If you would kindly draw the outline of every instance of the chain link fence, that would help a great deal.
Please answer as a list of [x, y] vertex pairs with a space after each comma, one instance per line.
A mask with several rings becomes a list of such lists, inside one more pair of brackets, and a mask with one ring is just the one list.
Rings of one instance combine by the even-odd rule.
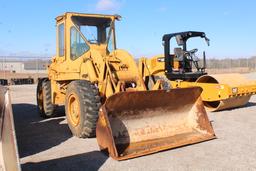
[[256, 70], [256, 57], [252, 57], [248, 58], [241, 58], [233, 59], [229, 58], [221, 59], [216, 59], [212, 58], [207, 60], [206, 63], [206, 67], [208, 72], [211, 73], [235, 73], [233, 72], [240, 73], [255, 72]]
[[[36, 84], [38, 78], [47, 77], [47, 66], [49, 65], [51, 58], [49, 57], [27, 57], [7, 56], [0, 56], [0, 83], [1, 85], [1, 80], [9, 82], [14, 82], [10, 79], [23, 79], [32, 78]], [[228, 58], [222, 59], [208, 58], [206, 61], [206, 66], [208, 74], [225, 73], [241, 73], [256, 72], [256, 55], [255, 57], [245, 58], [240, 58], [234, 59]], [[202, 61], [200, 61], [201, 65], [202, 67]]]

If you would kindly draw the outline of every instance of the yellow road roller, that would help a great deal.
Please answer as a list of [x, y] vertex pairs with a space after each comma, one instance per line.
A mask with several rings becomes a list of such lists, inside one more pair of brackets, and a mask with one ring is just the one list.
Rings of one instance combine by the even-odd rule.
[[[213, 129], [209, 121], [202, 101], [200, 97], [202, 90], [200, 87], [196, 87], [168, 90], [147, 90], [138, 68], [132, 56], [125, 50], [117, 49], [116, 45], [115, 28], [115, 22], [121, 18], [119, 15], [107, 15], [72, 13], [68, 12], [56, 18], [57, 34], [57, 54], [52, 59], [51, 63], [48, 68], [48, 77], [40, 79], [37, 89], [37, 102], [40, 116], [47, 118], [57, 115], [55, 111], [57, 105], [65, 105], [65, 112], [69, 128], [74, 135], [81, 138], [93, 137], [96, 136], [100, 149], [106, 152], [115, 159], [122, 160], [136, 157], [168, 149], [213, 139], [215, 136]], [[185, 101], [183, 96], [187, 96]]]
[[[143, 58], [140, 59], [139, 66], [140, 72], [148, 89], [152, 89], [154, 85], [159, 85], [154, 87], [159, 87], [160, 83], [157, 82], [161, 81], [164, 85], [162, 88], [166, 89], [171, 88], [176, 88], [193, 87], [198, 86], [202, 88], [203, 92], [201, 96], [204, 104], [207, 109], [211, 111], [215, 111], [237, 107], [245, 105], [249, 100], [252, 95], [256, 93], [256, 81], [248, 80], [240, 74], [224, 74], [208, 75], [206, 71], [206, 61], [205, 52], [203, 52], [203, 61], [199, 65], [199, 59], [196, 54], [198, 49], [187, 50], [187, 41], [192, 38], [203, 38], [209, 46], [209, 40], [204, 32], [186, 31], [188, 32], [182, 32], [163, 35], [164, 55], [155, 56], [151, 59]], [[173, 54], [170, 53], [171, 49], [171, 39], [175, 37], [178, 47], [173, 47]]]

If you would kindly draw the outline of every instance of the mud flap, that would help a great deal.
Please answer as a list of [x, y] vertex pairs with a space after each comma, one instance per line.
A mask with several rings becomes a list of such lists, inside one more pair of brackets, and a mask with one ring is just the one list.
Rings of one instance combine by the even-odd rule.
[[215, 136], [213, 129], [208, 119], [204, 106], [200, 97], [202, 89], [198, 87], [189, 87], [191, 88], [173, 89], [169, 91], [162, 90], [148, 91], [126, 92], [117, 93], [108, 98], [100, 110], [96, 131], [96, 135], [99, 146], [102, 151], [108, 152], [111, 157], [117, 160], [122, 160], [142, 156], [164, 150], [213, 139]]

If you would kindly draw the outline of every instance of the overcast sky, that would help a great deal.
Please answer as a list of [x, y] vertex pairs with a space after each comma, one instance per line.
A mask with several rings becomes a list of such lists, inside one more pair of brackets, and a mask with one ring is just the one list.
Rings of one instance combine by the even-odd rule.
[[[202, 0], [185, 1], [177, 0], [40, 0], [0, 0], [0, 55], [35, 56], [49, 56], [55, 54], [55, 18], [56, 16], [68, 11], [88, 13], [121, 14], [122, 20], [117, 23], [117, 38], [118, 48], [125, 49], [137, 58], [141, 56], [151, 56], [163, 53], [163, 49], [161, 40], [163, 34], [190, 30], [203, 31], [207, 34], [211, 41], [211, 47], [204, 47], [209, 57], [223, 58], [224, 57], [248, 57], [256, 55], [256, 23], [255, 19], [256, 15], [256, 1], [252, 0], [243, 1], [219, 0], [210, 1]], [[190, 48], [205, 46], [198, 41], [191, 42]]]

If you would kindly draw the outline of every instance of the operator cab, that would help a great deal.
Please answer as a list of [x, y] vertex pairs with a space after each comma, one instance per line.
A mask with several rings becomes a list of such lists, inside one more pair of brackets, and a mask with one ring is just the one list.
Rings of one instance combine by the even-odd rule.
[[117, 15], [104, 15], [80, 14], [78, 15], [74, 15], [71, 17], [72, 25], [73, 25], [70, 30], [71, 56], [71, 58], [75, 58], [80, 55], [84, 53], [85, 49], [92, 48], [90, 49], [95, 49], [97, 50], [104, 56], [112, 51], [116, 49], [115, 34], [115, 20], [120, 20], [121, 17]]
[[[199, 65], [199, 59], [196, 54], [198, 50], [198, 49], [187, 50], [187, 40], [191, 38], [199, 37], [205, 39], [206, 42], [209, 47], [209, 41], [210, 41], [206, 36], [204, 32], [201, 32], [189, 31], [187, 32], [182, 32], [178, 33], [166, 34], [163, 37], [164, 50], [165, 72], [166, 75], [169, 80], [178, 80], [176, 79], [185, 80], [195, 80], [201, 76], [207, 74], [205, 71], [205, 52], [203, 52], [203, 65], [201, 68]], [[173, 49], [174, 54], [170, 54], [170, 49], [172, 49], [170, 41], [173, 38], [175, 38], [178, 46]]]

